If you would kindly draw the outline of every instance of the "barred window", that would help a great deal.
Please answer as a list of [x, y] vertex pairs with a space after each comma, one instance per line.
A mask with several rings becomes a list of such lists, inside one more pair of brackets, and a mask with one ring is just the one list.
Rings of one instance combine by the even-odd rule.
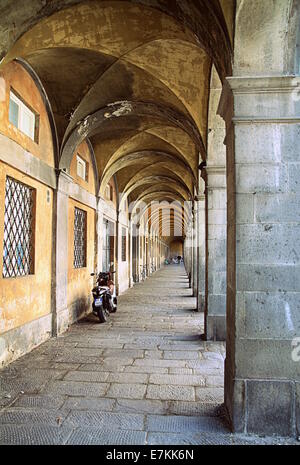
[[75, 207], [74, 222], [74, 268], [78, 269], [79, 268], [86, 268], [86, 245], [87, 223], [87, 212]]
[[3, 269], [3, 277], [7, 278], [30, 275], [34, 273], [34, 219], [35, 197], [35, 189], [28, 186], [10, 177], [6, 177], [5, 202], [4, 225]]
[[124, 228], [122, 228], [122, 261], [125, 262], [126, 260], [126, 229]]

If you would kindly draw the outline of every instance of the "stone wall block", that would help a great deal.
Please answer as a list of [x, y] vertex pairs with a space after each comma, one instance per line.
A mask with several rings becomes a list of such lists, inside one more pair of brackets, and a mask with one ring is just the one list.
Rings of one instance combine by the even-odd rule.
[[254, 291], [277, 292], [299, 292], [300, 288], [300, 265], [283, 265], [237, 264], [237, 291], [247, 291], [249, 292]]
[[286, 380], [291, 379], [300, 379], [300, 363], [295, 363], [292, 358], [292, 350], [291, 339], [262, 339], [240, 339], [236, 341], [236, 376], [240, 378], [251, 379], [281, 379]]
[[263, 223], [274, 222], [300, 222], [300, 190], [298, 194], [291, 193], [281, 194], [275, 194], [271, 195], [267, 194], [258, 194], [254, 197], [255, 221]]
[[251, 380], [247, 382], [247, 432], [250, 433], [271, 435], [290, 436], [294, 434], [293, 419], [293, 387], [292, 383], [285, 381], [269, 380], [271, 381]]
[[237, 263], [248, 264], [262, 264], [269, 265], [269, 264], [286, 265], [291, 264], [300, 265], [300, 224], [249, 224], [247, 225], [238, 225], [236, 233], [237, 241]]
[[263, 192], [270, 193], [283, 193], [288, 191], [288, 169], [287, 165], [281, 164], [268, 164], [236, 164], [236, 191], [238, 194], [243, 193], [259, 193]]
[[244, 294], [245, 302], [245, 328], [246, 336], [252, 338], [293, 338], [300, 334], [300, 292], [294, 294], [272, 293], [267, 292], [263, 293], [253, 292], [248, 292]]

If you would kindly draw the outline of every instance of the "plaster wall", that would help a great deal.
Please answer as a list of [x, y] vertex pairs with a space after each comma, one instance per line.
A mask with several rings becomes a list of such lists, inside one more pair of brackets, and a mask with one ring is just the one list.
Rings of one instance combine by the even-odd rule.
[[[42, 97], [34, 81], [20, 64], [15, 62], [11, 62], [1, 69], [0, 76], [0, 133], [17, 142], [20, 146], [52, 167], [55, 166], [54, 162], [52, 136], [47, 113]], [[19, 95], [30, 108], [39, 115], [39, 131], [38, 143], [33, 140], [9, 122], [9, 98], [11, 89], [17, 92]]]
[[[51, 189], [0, 161], [0, 266], [1, 270], [0, 279], [0, 334], [4, 336], [6, 332], [14, 330], [50, 314], [51, 310], [51, 288], [52, 222], [52, 214], [53, 194]], [[34, 260], [34, 274], [15, 278], [2, 278], [3, 260], [4, 211], [5, 185], [7, 175], [35, 189], [35, 237]], [[20, 337], [14, 339], [14, 344], [10, 343], [10, 349], [7, 353], [6, 342], [3, 348], [2, 362], [6, 363], [14, 359], [34, 346], [35, 337], [34, 332], [32, 342], [29, 337], [27, 341], [23, 340], [19, 331]], [[49, 337], [46, 333], [50, 329], [47, 325], [40, 336], [40, 340]]]
[[[70, 198], [69, 200], [68, 213], [68, 279], [67, 302], [69, 310], [74, 321], [85, 313], [90, 311], [91, 297], [91, 290], [93, 286], [93, 278], [89, 275], [94, 272], [95, 266], [94, 260], [95, 252], [95, 214], [94, 210], [84, 205], [77, 202]], [[78, 269], [74, 269], [74, 215], [75, 207], [79, 208], [87, 213], [87, 218], [86, 256], [86, 267]]]

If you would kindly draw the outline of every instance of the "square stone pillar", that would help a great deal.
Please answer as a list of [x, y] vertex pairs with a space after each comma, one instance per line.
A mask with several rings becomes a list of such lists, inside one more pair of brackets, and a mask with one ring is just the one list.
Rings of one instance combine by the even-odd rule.
[[206, 220], [205, 205], [206, 203], [205, 199], [205, 195], [201, 195], [197, 197], [197, 232], [198, 254], [197, 281], [198, 281], [197, 292], [197, 311], [204, 312], [205, 308], [206, 280]]
[[68, 192], [68, 185], [73, 182], [73, 178], [63, 171], [60, 171], [58, 178], [58, 186], [56, 194], [56, 246], [55, 253], [56, 257], [55, 276], [55, 294], [52, 323], [52, 333], [54, 337], [66, 331], [69, 325], [69, 313], [67, 299], [68, 275], [68, 201], [69, 197]]
[[207, 178], [207, 194], [208, 198], [207, 225], [207, 246], [208, 250], [207, 259], [207, 305], [205, 319], [206, 339], [222, 341], [226, 339], [226, 227], [226, 170], [224, 166], [209, 166], [206, 168]]
[[[294, 436], [300, 433], [300, 363], [298, 354], [300, 331], [300, 100], [300, 79], [287, 76], [276, 77], [230, 78], [224, 89], [219, 111], [226, 120], [227, 128], [228, 212], [228, 251], [227, 322], [228, 330], [225, 375], [225, 402], [235, 431], [240, 432]], [[230, 115], [230, 101], [233, 101], [234, 115]]]
[[198, 275], [199, 261], [198, 252], [199, 248], [198, 233], [198, 208], [197, 201], [195, 198], [194, 205], [193, 224], [193, 228], [192, 232], [193, 236], [193, 270], [192, 268], [193, 278], [192, 282], [193, 286], [193, 296], [197, 298], [198, 292]]
[[95, 271], [98, 273], [102, 271], [103, 255], [102, 257], [103, 251], [103, 223], [104, 217], [102, 207], [102, 203], [104, 200], [99, 197], [97, 204], [96, 227], [97, 250], [96, 258], [97, 256], [96, 267], [97, 267]]

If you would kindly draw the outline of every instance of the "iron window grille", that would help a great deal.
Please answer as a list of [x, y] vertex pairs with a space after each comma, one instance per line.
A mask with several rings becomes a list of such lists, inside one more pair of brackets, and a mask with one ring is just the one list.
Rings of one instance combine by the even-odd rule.
[[9, 278], [29, 275], [34, 273], [34, 217], [35, 195], [35, 189], [28, 186], [10, 177], [6, 177], [5, 200], [4, 229], [3, 266], [3, 278]]
[[87, 223], [87, 212], [75, 207], [74, 222], [74, 268], [77, 269], [86, 267], [86, 245]]

